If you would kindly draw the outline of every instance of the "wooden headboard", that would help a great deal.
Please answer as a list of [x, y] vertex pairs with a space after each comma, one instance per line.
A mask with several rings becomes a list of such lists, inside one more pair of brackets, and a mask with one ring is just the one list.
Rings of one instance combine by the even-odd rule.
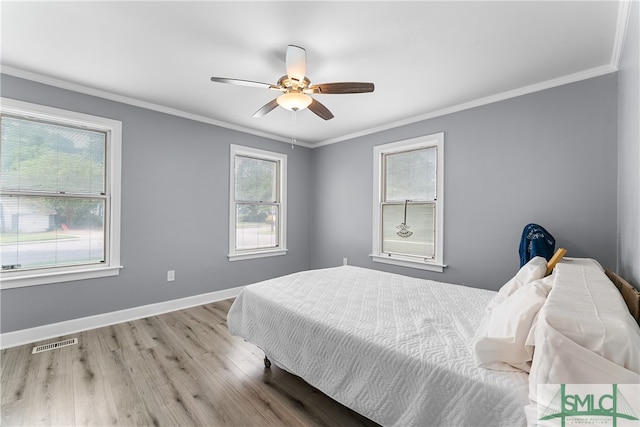
[[619, 290], [632, 315], [640, 326], [640, 293], [628, 282], [608, 268], [605, 268], [605, 273], [607, 276]]
[[558, 248], [547, 264], [546, 276], [547, 276], [551, 273], [558, 262], [563, 258], [567, 251], [563, 248]]

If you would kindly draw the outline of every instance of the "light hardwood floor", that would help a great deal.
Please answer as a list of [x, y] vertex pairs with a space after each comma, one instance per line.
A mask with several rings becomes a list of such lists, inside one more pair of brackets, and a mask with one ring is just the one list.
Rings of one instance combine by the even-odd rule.
[[274, 366], [270, 369], [264, 369], [262, 352], [254, 346], [228, 334], [226, 316], [232, 299], [88, 331], [46, 341], [52, 342], [75, 337], [79, 338], [79, 344], [32, 355], [33, 344], [3, 350], [0, 354], [1, 374], [1, 426], [77, 425], [108, 426], [294, 426], [319, 425], [351, 426], [355, 425], [372, 426], [376, 424], [332, 400], [300, 379]]

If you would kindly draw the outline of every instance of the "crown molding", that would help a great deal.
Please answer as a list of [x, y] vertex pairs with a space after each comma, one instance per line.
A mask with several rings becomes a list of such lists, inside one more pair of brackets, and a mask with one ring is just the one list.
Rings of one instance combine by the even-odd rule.
[[[0, 68], [1, 73], [47, 85], [109, 100], [167, 114], [200, 122], [273, 140], [284, 143], [291, 144], [291, 139], [284, 137], [229, 123], [208, 117], [195, 114], [157, 104], [134, 98], [59, 79], [9, 66], [3, 65]], [[296, 145], [308, 148], [312, 148], [314, 146], [306, 142], [297, 140]]]
[[612, 51], [611, 62], [611, 66], [618, 70], [619, 66], [619, 62], [621, 58], [624, 46], [625, 39], [630, 17], [631, 4], [631, 0], [620, 0], [619, 5], [615, 37]]
[[[593, 68], [553, 79], [448, 107], [398, 121], [387, 123], [382, 125], [312, 144], [302, 141], [296, 141], [296, 145], [308, 148], [316, 148], [341, 142], [415, 123], [524, 95], [616, 72], [624, 41], [624, 36], [629, 14], [629, 2], [624, 0], [619, 10], [618, 23], [618, 29], [614, 44], [615, 44], [610, 64]], [[121, 95], [50, 77], [8, 66], [2, 66], [0, 70], [2, 73], [64, 89], [98, 97], [135, 106], [197, 121], [245, 133], [285, 143], [291, 144], [291, 139], [267, 133], [179, 110]]]
[[399, 121], [393, 122], [358, 132], [327, 140], [321, 142], [313, 145], [313, 148], [345, 141], [395, 128], [461, 111], [536, 92], [571, 83], [616, 72], [618, 69], [609, 64], [572, 74], [519, 88], [460, 104], [426, 113]]

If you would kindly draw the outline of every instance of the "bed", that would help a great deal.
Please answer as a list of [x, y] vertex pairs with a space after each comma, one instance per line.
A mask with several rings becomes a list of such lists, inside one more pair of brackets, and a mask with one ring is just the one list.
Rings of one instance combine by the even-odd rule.
[[[543, 328], [532, 327], [553, 285], [555, 274], [546, 278], [547, 261], [537, 256], [526, 265], [498, 292], [415, 278], [352, 266], [345, 266], [301, 272], [247, 286], [239, 293], [228, 314], [228, 330], [265, 351], [265, 359], [296, 375], [342, 404], [384, 426], [513, 426], [531, 424], [533, 407], [531, 374], [541, 380], [540, 370], [532, 366], [535, 333], [544, 334]], [[515, 294], [530, 293], [530, 284], [539, 282], [544, 284], [538, 308], [518, 311], [515, 332], [519, 337], [515, 340], [492, 333], [491, 318], [511, 303]], [[631, 383], [639, 378], [640, 366], [621, 367], [620, 378]], [[628, 356], [637, 355], [640, 365], [640, 330], [637, 334]], [[524, 347], [526, 351], [514, 351], [514, 346]], [[539, 365], [552, 363], [545, 359]]]

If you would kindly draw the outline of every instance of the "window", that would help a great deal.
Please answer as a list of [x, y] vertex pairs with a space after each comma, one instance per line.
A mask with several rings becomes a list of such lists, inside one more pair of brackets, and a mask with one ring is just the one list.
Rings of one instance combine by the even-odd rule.
[[0, 122], [0, 228], [2, 271], [2, 288], [8, 288], [117, 275], [119, 270], [121, 122], [2, 98]]
[[230, 164], [230, 213], [229, 260], [231, 261], [286, 254], [286, 231], [286, 155], [237, 145], [231, 145]]
[[374, 147], [374, 171], [373, 248], [371, 256], [373, 261], [442, 272], [444, 267], [443, 260], [443, 190], [444, 165], [443, 156], [444, 133], [438, 134], [382, 145]]

